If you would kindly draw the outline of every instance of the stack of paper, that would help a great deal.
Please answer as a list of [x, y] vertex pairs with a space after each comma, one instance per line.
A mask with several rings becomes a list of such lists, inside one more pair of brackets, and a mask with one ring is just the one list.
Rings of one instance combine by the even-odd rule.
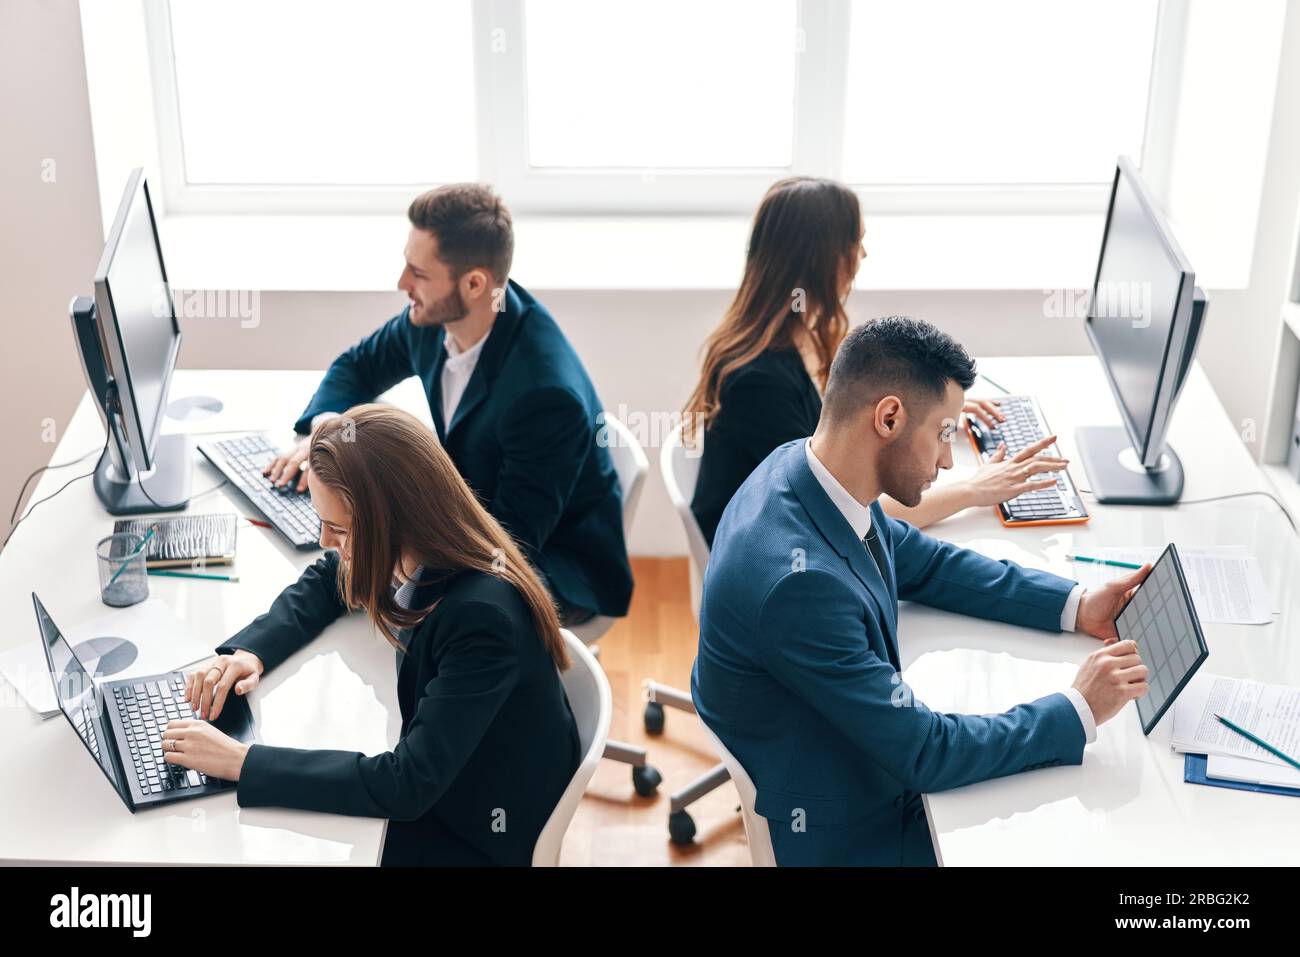
[[[1198, 616], [1203, 623], [1265, 624], [1273, 621], [1273, 603], [1257, 559], [1247, 554], [1245, 546], [1219, 546], [1179, 547], [1179, 555]], [[1154, 563], [1163, 551], [1163, 547], [1133, 546], [1089, 549], [1087, 554], [1092, 557], [1137, 564]], [[1108, 581], [1131, 574], [1131, 570], [1112, 566], [1075, 562], [1072, 567], [1077, 580], [1088, 587], [1098, 587]]]
[[1175, 704], [1172, 746], [1175, 751], [1208, 755], [1206, 775], [1215, 779], [1300, 788], [1300, 771], [1218, 721], [1214, 715], [1222, 715], [1288, 755], [1300, 755], [1300, 689], [1200, 672], [1188, 683]]

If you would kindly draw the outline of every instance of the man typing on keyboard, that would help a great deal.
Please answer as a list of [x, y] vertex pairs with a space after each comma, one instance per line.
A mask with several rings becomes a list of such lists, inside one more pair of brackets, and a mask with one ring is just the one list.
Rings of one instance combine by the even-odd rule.
[[468, 484], [546, 578], [565, 624], [578, 624], [597, 614], [620, 617], [627, 613], [633, 584], [623, 533], [621, 490], [608, 449], [600, 439], [603, 407], [581, 361], [545, 307], [508, 276], [513, 256], [513, 230], [509, 211], [492, 189], [476, 184], [450, 184], [418, 196], [407, 211], [411, 226], [398, 286], [410, 299], [405, 309], [334, 361], [294, 429], [303, 438], [287, 453], [277, 456], [264, 470], [275, 484], [306, 489], [305, 464], [309, 434], [315, 421], [373, 399], [409, 376], [420, 377], [439, 439]]

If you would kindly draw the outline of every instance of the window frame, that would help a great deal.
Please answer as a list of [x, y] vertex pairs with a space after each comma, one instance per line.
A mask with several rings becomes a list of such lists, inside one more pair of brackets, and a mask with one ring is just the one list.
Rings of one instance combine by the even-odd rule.
[[[738, 169], [599, 169], [565, 170], [529, 166], [523, 0], [472, 0], [478, 178], [497, 187], [516, 214], [561, 215], [749, 215], [768, 186], [780, 177], [802, 174], [840, 178], [844, 123], [825, 123], [825, 117], [845, 115], [851, 0], [796, 0], [798, 33], [791, 41], [803, 43], [796, 67], [792, 163], [784, 167]], [[141, 0], [154, 110], [163, 205], [169, 213], [208, 215], [402, 215], [413, 193], [433, 183], [383, 185], [190, 184], [186, 178], [168, 0]], [[1109, 192], [1109, 181], [1098, 183], [903, 185], [854, 183], [866, 213], [897, 215], [1001, 215], [1097, 213]], [[1159, 197], [1165, 192], [1181, 73], [1186, 12], [1180, 0], [1159, 0], [1142, 151], [1136, 159]], [[503, 38], [504, 50], [492, 49]]]

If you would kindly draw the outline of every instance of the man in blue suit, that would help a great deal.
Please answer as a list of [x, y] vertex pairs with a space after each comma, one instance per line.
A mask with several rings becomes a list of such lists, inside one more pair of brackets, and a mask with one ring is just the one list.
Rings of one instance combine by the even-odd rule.
[[[933, 865], [935, 858], [920, 795], [1045, 766], [1079, 763], [1096, 727], [1146, 691], [1146, 673], [1133, 642], [1117, 642], [1113, 619], [1150, 567], [1100, 589], [1084, 591], [1075, 582], [942, 543], [885, 514], [876, 501], [882, 493], [914, 506], [942, 468], [949, 468], [965, 390], [974, 382], [975, 364], [957, 342], [926, 323], [906, 317], [886, 317], [853, 330], [840, 347], [831, 369], [816, 433], [777, 448], [745, 481], [722, 515], [704, 582], [699, 650], [692, 677], [692, 695], [701, 717], [746, 769], [757, 788], [756, 812], [767, 818], [777, 861], [783, 865]], [[1079, 630], [1106, 641], [1085, 660], [1072, 687], [997, 715], [977, 716], [932, 712], [900, 681], [896, 607], [900, 598], [974, 616], [1052, 631]]]
[[547, 580], [565, 624], [577, 624], [595, 615], [624, 616], [630, 603], [632, 577], [623, 534], [621, 489], [602, 432], [603, 407], [582, 363], [545, 307], [508, 276], [513, 254], [513, 222], [503, 202], [490, 188], [477, 184], [449, 184], [418, 196], [407, 211], [411, 225], [399, 287], [411, 300], [403, 311], [335, 360], [294, 429], [304, 438], [266, 468], [271, 481], [305, 490], [308, 437], [315, 422], [372, 399], [409, 376], [418, 376], [424, 386], [437, 434], [460, 473], [493, 516], [509, 531]]

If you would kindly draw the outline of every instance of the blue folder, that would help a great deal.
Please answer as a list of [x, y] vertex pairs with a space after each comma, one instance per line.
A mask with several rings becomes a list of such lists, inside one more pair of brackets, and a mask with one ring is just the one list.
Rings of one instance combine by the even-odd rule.
[[1249, 791], [1300, 797], [1300, 789], [1280, 786], [1206, 778], [1207, 755], [1187, 753], [1185, 757], [1184, 780], [1189, 783]]

